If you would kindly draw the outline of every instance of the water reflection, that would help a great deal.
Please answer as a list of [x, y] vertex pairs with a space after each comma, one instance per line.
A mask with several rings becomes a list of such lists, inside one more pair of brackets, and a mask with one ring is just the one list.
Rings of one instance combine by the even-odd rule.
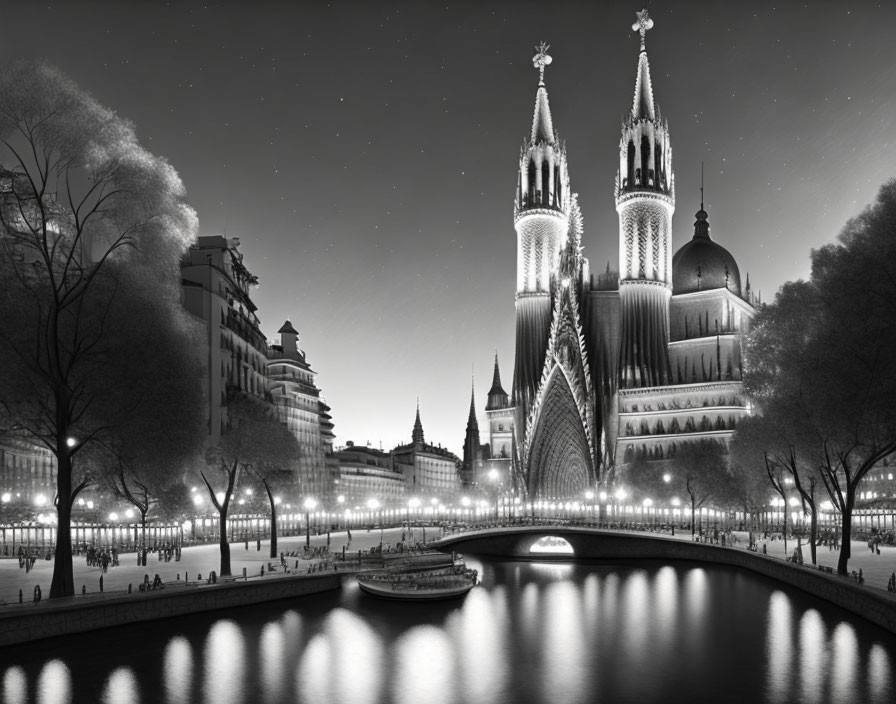
[[792, 620], [789, 596], [777, 589], [770, 597], [766, 630], [767, 628], [766, 665], [768, 674], [767, 687], [770, 702], [784, 702], [788, 701], [789, 687], [792, 677], [791, 662], [793, 647], [791, 634]]
[[541, 663], [540, 680], [542, 684], [544, 701], [560, 703], [578, 701], [586, 687], [586, 652], [581, 614], [581, 597], [578, 585], [570, 582], [552, 583], [545, 589], [544, 608], [540, 616], [542, 620], [544, 658]]
[[397, 665], [393, 682], [393, 699], [396, 704], [448, 704], [454, 701], [457, 686], [456, 667], [452, 643], [448, 636], [442, 629], [431, 626], [419, 626], [410, 630], [398, 640], [394, 647], [394, 661]]
[[140, 689], [135, 674], [131, 668], [127, 667], [119, 667], [112, 673], [107, 681], [102, 697], [103, 704], [139, 704], [140, 700]]
[[834, 631], [832, 641], [833, 646], [830, 663], [831, 671], [831, 687], [833, 697], [838, 701], [860, 701], [855, 691], [858, 666], [858, 645], [853, 626], [844, 622], [838, 625]]
[[163, 664], [164, 683], [167, 704], [191, 704], [194, 666], [192, 648], [188, 640], [182, 636], [176, 636], [170, 640], [165, 649]]
[[508, 665], [505, 658], [505, 644], [502, 637], [506, 624], [498, 612], [497, 604], [503, 604], [505, 597], [503, 590], [498, 590], [493, 596], [484, 590], [474, 590], [466, 599], [463, 609], [453, 613], [448, 621], [447, 630], [455, 649], [459, 665], [461, 685], [467, 702], [494, 702], [505, 689]]
[[302, 701], [313, 702], [338, 701], [347, 704], [368, 704], [378, 701], [384, 677], [382, 658], [383, 645], [378, 636], [362, 618], [345, 609], [336, 608], [326, 616], [322, 631], [311, 639], [301, 656], [296, 683], [296, 688]]
[[67, 704], [71, 702], [72, 694], [71, 673], [66, 664], [60, 660], [54, 659], [43, 667], [39, 677], [37, 689], [39, 704]]
[[285, 682], [285, 673], [289, 670], [285, 655], [285, 637], [282, 623], [275, 622], [266, 624], [263, 629], [260, 637], [258, 657], [261, 670], [261, 692], [264, 702], [274, 704], [282, 700]]
[[467, 704], [601, 702], [704, 701], [775, 703], [779, 702], [893, 704], [895, 638], [799, 592], [788, 592], [752, 575], [715, 567], [609, 564], [538, 564], [494, 561], [478, 565], [486, 583], [461, 600], [428, 605], [379, 601], [363, 595], [350, 583], [343, 590], [292, 602], [233, 610], [227, 614], [198, 615], [142, 628], [138, 639], [127, 629], [109, 630], [101, 639], [89, 635], [57, 645], [39, 644], [4, 651], [0, 677], [1, 704], [112, 704], [116, 703], [313, 704]]
[[799, 636], [800, 675], [801, 693], [811, 701], [817, 701], [821, 699], [827, 667], [824, 649], [826, 635], [821, 616], [817, 610], [810, 609], [805, 612], [800, 620]]
[[245, 646], [243, 632], [237, 624], [230, 620], [220, 620], [211, 629], [205, 646], [204, 663], [203, 693], [206, 704], [239, 704], [245, 701], [245, 689], [246, 679], [244, 675], [246, 660]]
[[24, 670], [20, 667], [14, 666], [7, 669], [3, 678], [3, 686], [4, 704], [16, 704], [27, 701], [27, 679]]
[[867, 680], [869, 684], [869, 693], [872, 701], [884, 701], [886, 696], [891, 696], [893, 691], [892, 684], [891, 663], [886, 651], [879, 643], [875, 643], [871, 648], [868, 658], [868, 671]]

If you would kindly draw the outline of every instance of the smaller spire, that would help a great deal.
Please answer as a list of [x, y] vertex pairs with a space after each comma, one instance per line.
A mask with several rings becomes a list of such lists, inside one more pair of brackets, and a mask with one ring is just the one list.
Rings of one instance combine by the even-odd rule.
[[542, 41], [541, 44], [535, 47], [537, 53], [533, 59], [533, 64], [539, 71], [539, 84], [537, 94], [531, 134], [531, 143], [545, 142], [549, 144], [554, 144], [554, 133], [547, 93], [544, 82], [544, 67], [552, 62], [552, 57], [546, 53], [550, 45]]
[[475, 379], [473, 379], [471, 385], [471, 398], [469, 415], [468, 420], [468, 427], [470, 426], [478, 428], [478, 422], [476, 417], [475, 404]]
[[412, 442], [416, 444], [423, 444], [425, 443], [421, 420], [420, 419], [419, 398], [418, 396], [417, 403], [416, 417], [412, 433]]
[[704, 208], [704, 173], [703, 164], [701, 161], [701, 188], [700, 186], [701, 197], [700, 210], [695, 214], [696, 219], [694, 226], [694, 239], [711, 239], [710, 234], [710, 226], [708, 220], [708, 214]]
[[488, 411], [504, 408], [509, 405], [509, 398], [507, 393], [502, 387], [500, 375], [497, 351], [496, 351], [492, 386], [488, 394], [488, 399], [486, 409]]

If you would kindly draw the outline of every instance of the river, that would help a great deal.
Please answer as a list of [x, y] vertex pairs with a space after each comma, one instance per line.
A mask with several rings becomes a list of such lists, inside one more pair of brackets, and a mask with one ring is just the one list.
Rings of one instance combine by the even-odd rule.
[[487, 560], [467, 556], [467, 565], [477, 569], [483, 582], [462, 600], [424, 604], [383, 601], [361, 594], [351, 579], [342, 590], [299, 600], [136, 625], [0, 650], [0, 700], [5, 704], [194, 704], [277, 704], [295, 702], [322, 704], [562, 704], [578, 702], [637, 703], [664, 702], [893, 703], [896, 637], [827, 603], [748, 572], [688, 563], [548, 563]]

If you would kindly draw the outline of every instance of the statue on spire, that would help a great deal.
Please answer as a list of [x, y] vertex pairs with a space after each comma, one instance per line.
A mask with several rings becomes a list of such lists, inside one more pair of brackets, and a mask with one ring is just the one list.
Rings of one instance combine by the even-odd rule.
[[640, 52], [646, 52], [646, 31], [650, 29], [654, 26], [654, 21], [648, 17], [648, 10], [645, 8], [640, 11], [636, 12], [637, 20], [632, 26], [632, 30], [640, 32]]
[[541, 44], [535, 47], [537, 53], [533, 58], [533, 64], [539, 71], [539, 86], [544, 85], [544, 75], [545, 67], [552, 62], [552, 57], [546, 53], [551, 46], [542, 41]]

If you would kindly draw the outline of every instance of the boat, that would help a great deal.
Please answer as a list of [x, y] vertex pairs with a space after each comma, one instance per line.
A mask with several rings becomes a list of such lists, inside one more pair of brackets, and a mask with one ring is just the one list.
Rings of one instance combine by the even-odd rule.
[[409, 559], [393, 565], [388, 569], [364, 571], [355, 575], [360, 588], [364, 593], [377, 597], [411, 601], [420, 601], [456, 598], [466, 595], [478, 582], [478, 571], [467, 568], [462, 559], [458, 560], [452, 559], [446, 564], [444, 560], [434, 561]]

